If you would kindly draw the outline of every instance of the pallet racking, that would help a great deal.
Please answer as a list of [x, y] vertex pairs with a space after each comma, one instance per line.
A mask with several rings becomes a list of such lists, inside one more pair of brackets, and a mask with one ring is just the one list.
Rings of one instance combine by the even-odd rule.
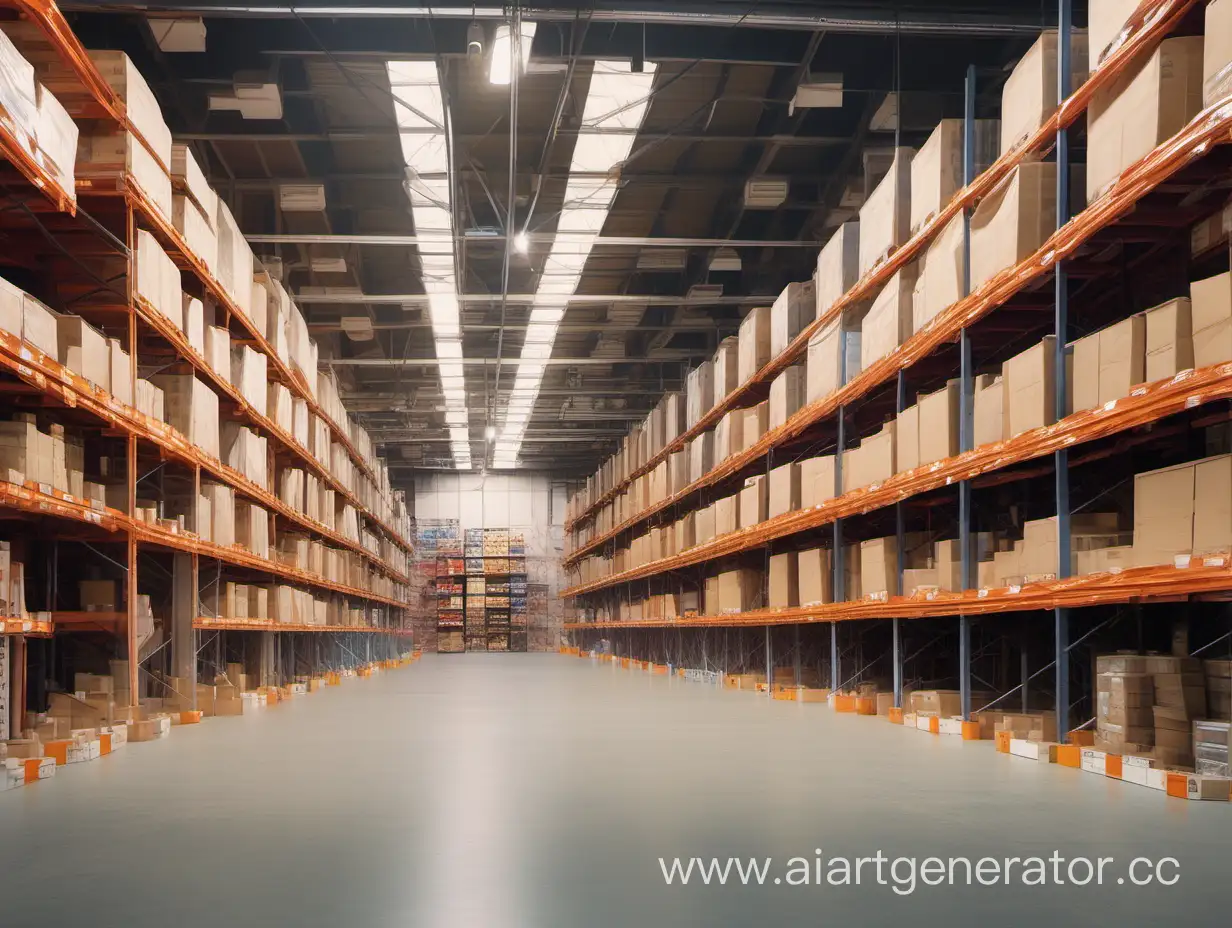
[[[1036, 250], [974, 290], [965, 264], [966, 294], [862, 371], [793, 415], [703, 474], [602, 531], [591, 527], [617, 499], [729, 414], [765, 399], [772, 381], [805, 356], [813, 336], [871, 298], [957, 219], [962, 221], [963, 255], [970, 255], [970, 211], [1023, 163], [1047, 158], [1057, 165], [1056, 203], [1068, 205], [1072, 134], [1092, 100], [1147, 57], [1174, 28], [1201, 22], [1201, 4], [1179, 0], [1145, 0], [1083, 85], [1067, 93], [1072, 34], [1069, 2], [1058, 2], [1059, 109], [1028, 138], [975, 177], [971, 152], [975, 136], [976, 74], [969, 70], [966, 88], [966, 185], [942, 210], [810, 323], [775, 357], [659, 450], [573, 507], [565, 563], [576, 575], [562, 595], [590, 607], [702, 584], [703, 570], [769, 562], [771, 554], [819, 544], [831, 550], [833, 602], [810, 607], [750, 608], [732, 614], [567, 622], [575, 642], [594, 643], [614, 631], [627, 652], [681, 658], [687, 631], [695, 635], [694, 653], [713, 660], [721, 636], [723, 659], [773, 672], [776, 626], [788, 626], [797, 649], [804, 629], [823, 623], [829, 628], [829, 678], [833, 687], [852, 682], [840, 672], [839, 626], [851, 620], [890, 619], [891, 635], [882, 654], [858, 656], [857, 665], [887, 658], [892, 667], [895, 705], [902, 705], [903, 619], [910, 618], [951, 638], [964, 716], [971, 714], [972, 615], [1051, 611], [1053, 697], [1068, 728], [1072, 667], [1071, 610], [1128, 607], [1140, 616], [1143, 604], [1222, 600], [1232, 588], [1232, 569], [1225, 553], [1070, 578], [1070, 516], [1134, 473], [1134, 458], [1156, 465], [1195, 460], [1203, 431], [1226, 426], [1232, 363], [1216, 363], [1137, 387], [1129, 395], [1089, 410], [1068, 411], [1065, 348], [1077, 334], [1125, 318], [1139, 300], [1177, 296], [1176, 273], [1163, 293], [1153, 271], [1179, 266], [1185, 282], [1227, 269], [1227, 245], [1198, 240], [1225, 211], [1218, 179], [1228, 171], [1231, 118], [1227, 99], [1210, 101], [1184, 128], [1121, 173], [1117, 181], [1072, 216], [1058, 208], [1056, 231]], [[827, 450], [835, 456], [835, 489], [832, 498], [607, 575], [582, 579], [575, 568], [648, 530], [661, 528], [780, 465]], [[960, 453], [843, 493], [843, 452], [909, 406], [908, 394], [941, 387], [958, 373]], [[940, 524], [957, 531], [963, 590], [849, 601], [843, 596], [845, 543], [881, 534], [895, 538]], [[978, 448], [972, 440], [973, 379], [980, 366], [1003, 361], [1046, 334], [1055, 334], [1055, 422]], [[1058, 549], [1055, 577], [1003, 588], [976, 587], [973, 544], [976, 528], [992, 525], [1011, 485], [1021, 505], [1056, 516]], [[818, 641], [818, 663], [825, 663], [826, 642]], [[1121, 264], [1104, 262], [1120, 248]], [[746, 632], [765, 629], [760, 643]], [[899, 555], [899, 584], [906, 565]]]
[[[70, 558], [82, 553], [89, 570], [119, 581], [118, 609], [95, 612], [64, 610], [63, 576], [51, 572], [43, 607], [27, 618], [4, 618], [0, 632], [19, 637], [106, 634], [129, 694], [144, 692], [143, 663], [169, 647], [171, 675], [193, 679], [210, 642], [221, 665], [229, 643], [248, 651], [244, 632], [262, 632], [261, 650], [282, 648], [282, 632], [329, 639], [310, 648], [340, 650], [361, 639], [368, 657], [389, 657], [402, 647], [408, 575], [407, 523], [382, 495], [380, 466], [362, 452], [348, 422], [338, 422], [315, 396], [315, 385], [284, 359], [129, 172], [81, 172], [71, 187], [14, 134], [13, 123], [0, 120], [0, 151], [10, 169], [0, 171], [0, 193], [9, 204], [0, 223], [22, 248], [7, 256], [7, 264], [37, 269], [52, 280], [57, 303], [117, 340], [127, 355], [128, 394], [134, 395], [142, 366], [193, 374], [218, 396], [221, 420], [242, 425], [267, 440], [269, 487], [281, 469], [294, 468], [313, 474], [355, 513], [359, 530], [352, 536], [289, 505], [275, 493], [190, 441], [187, 436], [64, 366], [16, 332], [0, 331], [0, 387], [11, 404], [88, 442], [92, 465], [103, 459], [124, 482], [124, 501], [83, 498], [34, 480], [0, 482], [0, 517], [22, 524], [24, 557], [44, 558], [68, 575]], [[280, 384], [324, 424], [330, 443], [341, 448], [353, 479], [344, 479], [213, 368], [169, 319], [136, 291], [135, 261], [140, 235], [151, 235], [179, 269], [181, 290], [211, 306], [216, 323], [231, 339], [262, 356], [271, 383]], [[40, 77], [55, 83], [58, 98], [73, 119], [94, 132], [127, 132], [169, 175], [169, 168], [129, 118], [123, 101], [103, 77], [54, 4], [7, 0], [0, 7], [21, 20], [5, 24], [19, 50], [38, 62]], [[176, 520], [162, 502], [153, 521], [141, 497], [169, 498], [174, 491], [200, 496], [203, 478], [230, 489], [237, 498], [265, 510], [271, 554], [283, 532], [301, 535], [333, 565], [310, 569], [202, 538], [193, 513]], [[202, 614], [199, 602], [237, 584], [241, 588], [281, 582], [320, 597], [306, 623]], [[152, 590], [171, 603], [162, 628], [162, 644], [139, 641], [137, 605]], [[305, 646], [287, 642], [293, 658], [306, 656]], [[13, 652], [24, 660], [24, 640]]]

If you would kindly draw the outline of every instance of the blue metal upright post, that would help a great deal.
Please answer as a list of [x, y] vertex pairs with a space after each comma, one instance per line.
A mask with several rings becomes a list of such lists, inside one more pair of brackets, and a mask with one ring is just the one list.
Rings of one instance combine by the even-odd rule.
[[[974, 448], [973, 425], [973, 362], [969, 330], [965, 326], [960, 333], [959, 449], [962, 453]], [[959, 537], [961, 582], [964, 590], [976, 586], [974, 539], [972, 531], [973, 513], [972, 487], [968, 479], [959, 483]], [[974, 65], [967, 68], [964, 92], [964, 184], [968, 185], [975, 179], [975, 103], [976, 79]], [[970, 616], [960, 615], [959, 620], [959, 676], [961, 711], [964, 720], [969, 720], [971, 711]], [[963, 209], [962, 291], [964, 297], [971, 292], [970, 210]]]
[[[1054, 354], [1055, 416], [1058, 420], [1065, 417], [1068, 387], [1065, 356], [1068, 337], [1068, 284], [1067, 271], [1063, 261], [1057, 261], [1055, 268], [1055, 335]], [[1058, 741], [1065, 742], [1069, 728], [1069, 617], [1067, 608], [1055, 608], [1054, 613], [1055, 677], [1055, 710]], [[1070, 576], [1071, 549], [1068, 455], [1066, 450], [1058, 450], [1054, 459], [1057, 523], [1058, 579]], [[1071, 92], [1072, 20], [1072, 0], [1058, 0], [1058, 38], [1057, 73], [1058, 103], [1063, 102]], [[1058, 230], [1070, 219], [1069, 154], [1068, 133], [1065, 128], [1059, 128], [1056, 141], [1056, 213]]]

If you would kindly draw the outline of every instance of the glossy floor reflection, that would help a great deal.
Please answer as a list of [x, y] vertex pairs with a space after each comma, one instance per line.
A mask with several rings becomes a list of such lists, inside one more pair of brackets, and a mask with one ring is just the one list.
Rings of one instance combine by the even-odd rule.
[[[464, 928], [854, 924], [1070, 924], [1091, 916], [1106, 924], [1226, 924], [1231, 805], [1172, 801], [1142, 788], [993, 754], [990, 746], [908, 732], [876, 719], [835, 716], [822, 706], [787, 704], [557, 655], [431, 655], [412, 667], [312, 695], [249, 717], [217, 720], [85, 765], [63, 768], [54, 780], [0, 795], [0, 925], [76, 924], [186, 928], [259, 925], [434, 926]], [[900, 897], [866, 865], [861, 887], [773, 885], [793, 857], [813, 858], [821, 856], [1022, 857], [1052, 855], [1110, 857], [1103, 886], [922, 886]], [[659, 857], [774, 857], [765, 886], [714, 885], [665, 886]], [[1171, 888], [1115, 883], [1134, 856], [1177, 857], [1182, 880]]]

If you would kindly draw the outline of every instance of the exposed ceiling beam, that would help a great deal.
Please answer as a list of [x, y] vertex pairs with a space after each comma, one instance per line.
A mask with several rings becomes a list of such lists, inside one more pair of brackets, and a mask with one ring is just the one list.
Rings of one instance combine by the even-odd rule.
[[[320, 142], [341, 143], [380, 140], [398, 141], [399, 135], [432, 134], [411, 129], [400, 130], [391, 126], [370, 127], [320, 132], [188, 132], [175, 134], [175, 141], [182, 142]], [[787, 147], [820, 147], [845, 145], [850, 139], [840, 136], [756, 136], [705, 134], [680, 134], [673, 132], [644, 132], [636, 133], [620, 131], [599, 133], [617, 135], [636, 135], [639, 142], [662, 141], [744, 144], [750, 141], [774, 143]], [[489, 135], [460, 135], [455, 137], [456, 144], [475, 144], [489, 139]], [[577, 128], [561, 128], [560, 135], [578, 134]], [[523, 136], [528, 140], [541, 138], [540, 134], [527, 132]]]
[[[819, 249], [826, 243], [812, 240], [773, 240], [701, 238], [650, 236], [600, 236], [592, 239], [597, 246], [648, 247], [699, 247], [796, 248]], [[397, 234], [338, 234], [246, 233], [245, 238], [252, 244], [314, 244], [412, 246], [420, 244], [418, 236]], [[550, 233], [532, 232], [527, 234], [531, 242], [550, 243], [555, 240], [570, 241], [579, 237], [570, 233]], [[454, 236], [458, 240], [481, 243], [503, 242], [505, 236], [497, 231], [491, 234]], [[434, 239], [431, 244], [436, 244], [439, 239]]]
[[[711, 353], [703, 349], [691, 352], [662, 352], [653, 357], [616, 357], [550, 358], [537, 363], [553, 366], [587, 366], [596, 365], [609, 366], [623, 364], [679, 364], [694, 358], [701, 358]], [[405, 358], [339, 358], [319, 359], [320, 366], [376, 367], [405, 366], [410, 367], [439, 366], [440, 358], [409, 357]], [[492, 358], [463, 357], [460, 362], [465, 366], [496, 366], [500, 359]], [[518, 357], [505, 357], [502, 363], [513, 363], [519, 361]]]
[[[994, 36], [1039, 33], [1040, 14], [992, 12], [958, 4], [935, 4], [937, 10], [912, 10], [898, 17], [890, 3], [856, 5], [852, 3], [826, 10], [806, 9], [791, 3], [763, 3], [750, 10], [747, 4], [700, 3], [678, 0], [650, 9], [609, 1], [586, 10], [594, 23], [634, 23], [779, 30], [823, 30], [840, 33], [892, 34], [897, 30], [908, 34], [943, 35], [956, 33]], [[60, 5], [66, 10], [105, 10], [137, 13], [170, 12], [187, 15], [300, 19], [309, 18], [347, 19], [378, 18], [456, 20], [507, 20], [507, 8], [439, 1], [429, 6], [408, 4], [403, 0], [370, 0], [362, 6], [352, 6], [333, 0], [299, 0], [294, 6], [275, 0], [155, 0], [138, 4], [100, 0], [68, 0]], [[573, 22], [576, 17], [576, 3], [539, 3], [522, 8], [524, 18], [542, 22]]]
[[[705, 297], [617, 294], [576, 294], [566, 297], [547, 299], [536, 294], [521, 293], [509, 295], [507, 300], [510, 305], [597, 305], [616, 304], [676, 306], [741, 306], [773, 303], [774, 296], [764, 295]], [[343, 305], [360, 304], [385, 305], [426, 304], [426, 296], [422, 294], [315, 294], [295, 293], [292, 298], [299, 304]], [[460, 294], [458, 300], [461, 305], [499, 303], [502, 297], [498, 294]]]
[[[692, 324], [688, 323], [660, 326], [649, 326], [637, 324], [619, 325], [615, 323], [599, 322], [590, 324], [562, 325], [557, 329], [558, 334], [591, 334], [619, 329], [642, 332], [709, 333], [734, 328], [734, 325], [723, 325], [719, 320], [713, 322]], [[396, 331], [432, 328], [430, 322], [419, 321], [403, 323], [373, 323], [370, 327], [375, 331], [389, 330]], [[308, 323], [309, 332], [330, 332], [345, 331], [341, 323], [314, 323]], [[472, 324], [463, 322], [464, 333], [500, 331], [501, 326], [497, 324]], [[503, 326], [507, 330], [525, 329], [530, 323], [524, 321], [509, 321]], [[761, 300], [769, 298], [755, 298]]]

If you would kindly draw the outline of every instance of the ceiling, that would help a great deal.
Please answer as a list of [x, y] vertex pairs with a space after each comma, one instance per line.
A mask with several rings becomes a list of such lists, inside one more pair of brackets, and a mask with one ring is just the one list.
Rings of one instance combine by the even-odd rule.
[[[349, 407], [382, 446], [396, 478], [419, 468], [453, 468], [462, 439], [474, 468], [493, 465], [491, 434], [505, 434], [510, 396], [531, 397], [529, 417], [521, 424], [517, 467], [586, 474], [611, 453], [620, 437], [737, 326], [746, 309], [770, 302], [788, 282], [810, 277], [817, 251], [834, 226], [852, 216], [886, 164], [876, 155], [896, 142], [886, 97], [901, 86], [901, 144], [919, 145], [942, 116], [961, 116], [966, 66], [977, 66], [978, 111], [995, 115], [1005, 70], [1055, 18], [1054, 5], [1010, 0], [900, 4], [759, 2], [576, 5], [541, 3], [518, 14], [536, 25], [527, 68], [510, 87], [489, 83], [489, 59], [496, 29], [511, 12], [434, 2], [430, 16], [420, 5], [373, 2], [339, 16], [341, 3], [195, 3], [154, 3], [152, 13], [78, 1], [64, 6], [87, 47], [123, 47], [147, 75], [176, 138], [189, 142], [260, 256], [280, 258], [285, 282], [304, 308], [324, 362], [335, 366]], [[536, 391], [528, 393], [516, 379], [533, 303], [567, 202], [566, 187], [592, 124], [582, 119], [597, 63], [612, 61], [627, 72], [642, 60], [651, 89], [637, 125], [623, 133], [620, 162], [605, 173], [611, 205], [550, 344]], [[412, 201], [387, 62], [434, 61], [450, 131], [448, 190], [462, 345], [462, 398], [444, 395]], [[277, 84], [283, 114], [274, 120], [209, 109], [210, 94], [230, 94], [236, 81]], [[204, 52], [174, 52], [161, 49], [147, 23], [159, 11], [204, 18]], [[828, 107], [790, 110], [796, 87], [810, 75], [841, 75], [842, 95]], [[790, 181], [786, 198], [775, 208], [744, 208], [744, 183], [760, 176]], [[281, 210], [278, 189], [288, 183], [324, 185], [324, 211]], [[717, 246], [734, 242], [740, 270], [709, 271]], [[466, 404], [465, 424], [451, 444], [449, 426], [456, 401]], [[524, 253], [505, 235], [512, 192], [512, 230], [530, 233]], [[472, 22], [483, 32], [483, 55], [466, 55]], [[691, 287], [720, 283], [723, 295], [688, 298]]]

